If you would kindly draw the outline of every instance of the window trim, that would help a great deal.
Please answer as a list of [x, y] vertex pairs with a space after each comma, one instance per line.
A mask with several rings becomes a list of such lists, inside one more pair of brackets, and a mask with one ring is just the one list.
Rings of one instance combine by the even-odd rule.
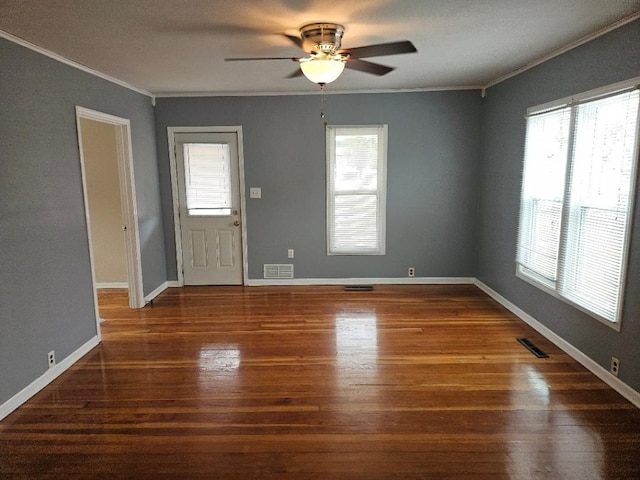
[[563, 108], [569, 105], [600, 99], [620, 93], [626, 90], [631, 90], [640, 87], [640, 76], [630, 79], [601, 87], [574, 95], [568, 96], [539, 105], [527, 108], [526, 116], [530, 116], [544, 113]]
[[[386, 255], [386, 206], [388, 143], [388, 124], [370, 124], [368, 125], [326, 125], [326, 250], [328, 256], [377, 256]], [[379, 130], [378, 143], [377, 187], [375, 192], [377, 199], [377, 208], [378, 248], [374, 251], [332, 251], [331, 244], [331, 239], [334, 198], [335, 196], [332, 190], [332, 154], [334, 150], [332, 143], [332, 137], [339, 129], [352, 129], [357, 130], [374, 129]]]
[[[619, 286], [619, 302], [615, 321], [611, 321], [568, 298], [562, 295], [555, 289], [535, 278], [535, 273], [526, 273], [527, 268], [516, 261], [516, 277], [526, 282], [542, 291], [579, 310], [616, 331], [620, 333], [624, 310], [624, 304], [630, 253], [631, 238], [633, 231], [633, 222], [635, 211], [635, 205], [640, 194], [638, 190], [640, 183], [638, 176], [640, 172], [640, 108], [636, 125], [636, 138], [632, 161], [629, 205], [625, 228], [625, 236], [621, 269], [621, 282]], [[598, 100], [631, 90], [640, 89], [640, 76], [631, 79], [606, 86], [536, 106], [528, 108], [525, 118], [567, 107], [573, 108], [580, 103]], [[558, 255], [564, 255], [562, 245], [566, 235], [566, 228], [562, 228]], [[572, 114], [570, 130], [571, 134], [570, 143], [574, 142], [573, 124], [574, 120], [574, 111]], [[566, 175], [564, 189], [565, 199], [570, 182], [569, 175]], [[520, 194], [519, 224], [522, 205], [522, 187]], [[520, 238], [516, 238], [516, 250], [518, 247]], [[563, 224], [566, 211], [563, 207]], [[525, 178], [521, 177], [521, 186]]]

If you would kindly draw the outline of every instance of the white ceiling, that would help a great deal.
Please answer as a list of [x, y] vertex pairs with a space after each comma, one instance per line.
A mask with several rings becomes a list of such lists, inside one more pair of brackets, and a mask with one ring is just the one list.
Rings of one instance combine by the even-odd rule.
[[410, 39], [419, 53], [367, 59], [398, 68], [382, 78], [347, 69], [337, 81], [327, 86], [330, 91], [364, 91], [483, 87], [540, 59], [626, 19], [640, 17], [640, 0], [231, 0], [0, 0], [0, 30], [80, 64], [155, 95], [316, 92], [318, 87], [302, 77], [286, 79], [298, 66], [292, 61], [224, 62], [225, 57], [264, 56], [299, 56], [302, 52], [281, 34], [297, 35], [299, 26], [313, 22], [334, 22], [346, 25], [343, 48]]

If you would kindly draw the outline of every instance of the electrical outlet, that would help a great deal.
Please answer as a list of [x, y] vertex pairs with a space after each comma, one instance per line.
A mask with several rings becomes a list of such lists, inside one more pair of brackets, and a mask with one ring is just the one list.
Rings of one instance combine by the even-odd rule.
[[55, 356], [55, 351], [53, 350], [49, 352], [47, 357], [48, 359], [48, 364], [49, 368], [53, 367], [56, 363]]
[[288, 249], [288, 258], [290, 259], [294, 258], [294, 249]]
[[615, 357], [611, 357], [611, 360], [610, 371], [613, 375], [617, 377], [619, 373], [620, 365], [620, 360]]
[[408, 276], [410, 277], [414, 277], [415, 275], [415, 268], [413, 267], [409, 267], [408, 272]]

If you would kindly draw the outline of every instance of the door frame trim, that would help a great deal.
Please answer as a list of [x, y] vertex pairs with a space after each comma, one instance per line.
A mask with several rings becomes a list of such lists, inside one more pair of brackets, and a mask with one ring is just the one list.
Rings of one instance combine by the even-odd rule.
[[248, 250], [247, 244], [245, 180], [243, 145], [243, 135], [241, 126], [194, 126], [192, 127], [167, 127], [170, 167], [173, 210], [174, 234], [176, 250], [177, 284], [180, 287], [184, 286], [183, 262], [180, 218], [179, 214], [177, 168], [175, 134], [190, 133], [236, 133], [238, 146], [238, 177], [240, 192], [242, 260], [242, 284], [247, 286], [248, 270], [247, 254]]
[[76, 106], [76, 121], [82, 176], [83, 192], [91, 268], [92, 285], [94, 293], [94, 300], [98, 325], [100, 321], [97, 298], [97, 292], [94, 263], [94, 256], [91, 239], [90, 218], [88, 204], [85, 158], [84, 159], [81, 119], [93, 120], [115, 126], [116, 132], [116, 151], [119, 182], [119, 192], [121, 199], [123, 220], [129, 234], [125, 236], [125, 250], [127, 262], [128, 294], [130, 308], [141, 308], [145, 306], [144, 298], [137, 205], [134, 179], [133, 158], [130, 120], [79, 106]]

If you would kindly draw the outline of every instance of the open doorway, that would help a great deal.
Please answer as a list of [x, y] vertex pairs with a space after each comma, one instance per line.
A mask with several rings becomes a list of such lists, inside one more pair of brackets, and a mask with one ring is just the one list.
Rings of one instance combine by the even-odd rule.
[[90, 250], [96, 317], [99, 322], [97, 287], [110, 288], [117, 287], [127, 289], [130, 308], [140, 308], [144, 306], [138, 227], [136, 209], [129, 120], [76, 106], [77, 125], [81, 162], [85, 209]]
[[93, 254], [93, 265], [97, 289], [110, 288], [128, 288], [126, 256], [124, 239], [122, 208], [117, 163], [116, 140], [116, 126], [81, 117], [82, 144], [90, 225], [90, 237]]

